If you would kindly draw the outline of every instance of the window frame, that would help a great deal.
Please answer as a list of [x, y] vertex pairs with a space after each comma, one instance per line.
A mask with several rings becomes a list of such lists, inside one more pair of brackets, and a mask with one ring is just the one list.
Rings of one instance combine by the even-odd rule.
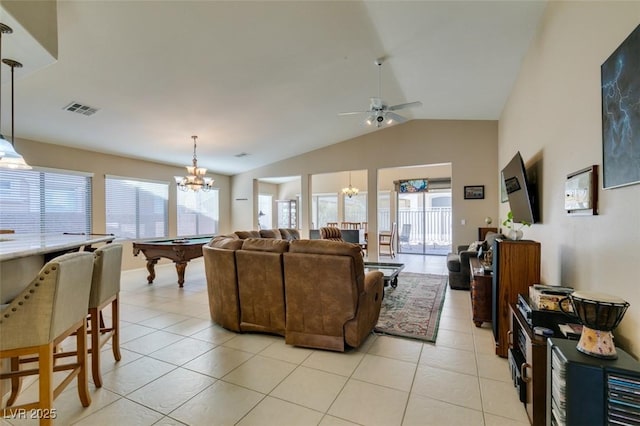
[[[130, 177], [129, 176], [105, 175], [105, 228], [108, 233], [113, 233], [119, 240], [134, 240], [143, 239], [164, 238], [168, 237], [169, 221], [169, 210], [168, 206], [169, 190], [169, 182], [165, 181]], [[164, 186], [165, 193], [163, 206], [164, 212], [162, 235], [153, 235], [149, 236], [146, 232], [141, 237], [141, 226], [144, 222], [140, 221], [140, 194], [139, 187], [136, 191], [135, 198], [135, 238], [129, 235], [125, 235], [109, 228], [110, 224], [109, 215], [109, 180], [127, 181], [137, 183], [144, 183]], [[118, 222], [120, 227], [123, 223]], [[126, 224], [131, 226], [131, 223]]]
[[[66, 232], [91, 233], [93, 222], [92, 198], [93, 194], [93, 173], [69, 170], [40, 167], [34, 167], [29, 170], [0, 169], [0, 174], [9, 174], [5, 178], [0, 175], [0, 227], [13, 230], [18, 233], [41, 233]], [[7, 212], [7, 201], [2, 198], [11, 198], [19, 203], [23, 202], [27, 206], [19, 206], [18, 217], [24, 220], [8, 221], [3, 217]], [[55, 192], [68, 191], [75, 183], [72, 178], [83, 178], [81, 192], [75, 197], [69, 197], [64, 194], [60, 197], [56, 197]], [[16, 182], [22, 177], [27, 175], [28, 179], [22, 178], [23, 183], [28, 187], [13, 190], [13, 184], [22, 185]], [[59, 182], [63, 184], [58, 188], [54, 186], [50, 186], [55, 175], [60, 176]], [[78, 227], [77, 214], [84, 215], [84, 223]], [[27, 219], [31, 214], [35, 215], [36, 210], [38, 217], [37, 221]], [[37, 187], [29, 187], [29, 183], [37, 180]], [[60, 220], [67, 217], [67, 223]], [[16, 193], [7, 196], [6, 192]], [[83, 208], [74, 210], [74, 206]], [[56, 218], [48, 218], [53, 214]], [[9, 185], [4, 185], [4, 179]], [[59, 214], [55, 215], [57, 209]]]

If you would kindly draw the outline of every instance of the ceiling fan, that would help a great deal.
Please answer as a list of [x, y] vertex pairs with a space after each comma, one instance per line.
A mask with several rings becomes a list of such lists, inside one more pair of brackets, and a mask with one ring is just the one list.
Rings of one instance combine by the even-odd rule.
[[365, 111], [344, 112], [337, 115], [342, 116], [360, 114], [369, 114], [365, 122], [368, 126], [374, 124], [379, 128], [386, 124], [390, 125], [396, 123], [402, 123], [408, 120], [406, 118], [394, 112], [395, 111], [407, 108], [422, 106], [422, 102], [418, 101], [388, 106], [381, 97], [381, 66], [384, 61], [384, 58], [378, 58], [373, 62], [378, 66], [379, 82], [378, 97], [374, 97], [370, 98], [370, 105], [369, 110]]

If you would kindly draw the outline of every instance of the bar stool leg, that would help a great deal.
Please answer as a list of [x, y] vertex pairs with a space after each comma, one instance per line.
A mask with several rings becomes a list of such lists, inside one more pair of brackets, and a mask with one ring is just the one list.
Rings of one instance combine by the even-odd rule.
[[53, 341], [47, 344], [39, 347], [38, 361], [39, 363], [39, 393], [40, 423], [39, 421], [40, 426], [51, 425], [53, 424], [53, 402], [54, 398], [53, 379], [53, 371], [54, 361], [53, 352], [54, 348]]
[[77, 346], [77, 360], [79, 365], [78, 382], [78, 394], [82, 404], [84, 407], [88, 407], [91, 402], [88, 386], [87, 363], [87, 341], [86, 337], [87, 333], [87, 329], [86, 320], [83, 320], [80, 327], [78, 328], [76, 336]]
[[[22, 382], [21, 377], [11, 377], [11, 392], [10, 396], [7, 401], [7, 406], [12, 406], [15, 402], [21, 389], [21, 384]], [[10, 361], [10, 368], [12, 372], [19, 371], [20, 367], [20, 357], [12, 357]]]
[[112, 325], [113, 333], [111, 339], [112, 348], [114, 357], [116, 361], [121, 361], [121, 356], [119, 344], [119, 296], [115, 296], [117, 297], [112, 301]]
[[100, 333], [99, 316], [101, 316], [101, 312], [96, 308], [89, 308], [90, 318], [91, 355], [92, 361], [92, 376], [94, 384], [97, 388], [102, 387], [102, 383], [100, 371], [100, 356], [101, 352], [100, 341]]

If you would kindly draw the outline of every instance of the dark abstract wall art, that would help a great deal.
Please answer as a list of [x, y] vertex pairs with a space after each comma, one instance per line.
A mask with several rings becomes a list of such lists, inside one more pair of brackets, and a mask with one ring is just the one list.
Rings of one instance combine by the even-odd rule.
[[603, 187], [607, 189], [636, 183], [640, 183], [640, 24], [622, 43], [601, 66], [602, 112], [603, 156]]

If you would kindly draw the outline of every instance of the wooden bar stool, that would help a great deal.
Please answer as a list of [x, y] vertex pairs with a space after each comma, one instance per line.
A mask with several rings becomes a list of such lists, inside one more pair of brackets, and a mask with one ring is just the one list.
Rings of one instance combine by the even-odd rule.
[[[92, 373], [93, 380], [96, 387], [102, 387], [100, 368], [100, 350], [110, 339], [114, 358], [118, 362], [121, 358], [119, 343], [119, 298], [122, 256], [122, 244], [107, 244], [97, 249], [94, 253], [94, 261], [93, 276], [88, 310], [90, 325], [89, 333], [91, 337]], [[111, 305], [111, 327], [106, 327], [103, 319], [102, 310]]]
[[[77, 377], [78, 395], [83, 406], [89, 406], [91, 401], [88, 389], [86, 362], [87, 358], [86, 321], [93, 267], [93, 253], [78, 252], [63, 255], [48, 261], [30, 285], [0, 312], [0, 358], [11, 358], [11, 372], [0, 374], [0, 379], [11, 379], [12, 392], [7, 403], [7, 407], [2, 409], [3, 416], [17, 415], [25, 410], [36, 409], [39, 416], [40, 425], [51, 425], [54, 417], [53, 401], [75, 377]], [[17, 406], [12, 406], [18, 395], [22, 376], [39, 375], [39, 401]], [[72, 333], [76, 333], [76, 358], [73, 362], [57, 365], [56, 360], [60, 357], [55, 351], [56, 346]], [[53, 372], [71, 370], [63, 381], [54, 389]], [[37, 362], [38, 367], [27, 370], [20, 370], [20, 364]]]

